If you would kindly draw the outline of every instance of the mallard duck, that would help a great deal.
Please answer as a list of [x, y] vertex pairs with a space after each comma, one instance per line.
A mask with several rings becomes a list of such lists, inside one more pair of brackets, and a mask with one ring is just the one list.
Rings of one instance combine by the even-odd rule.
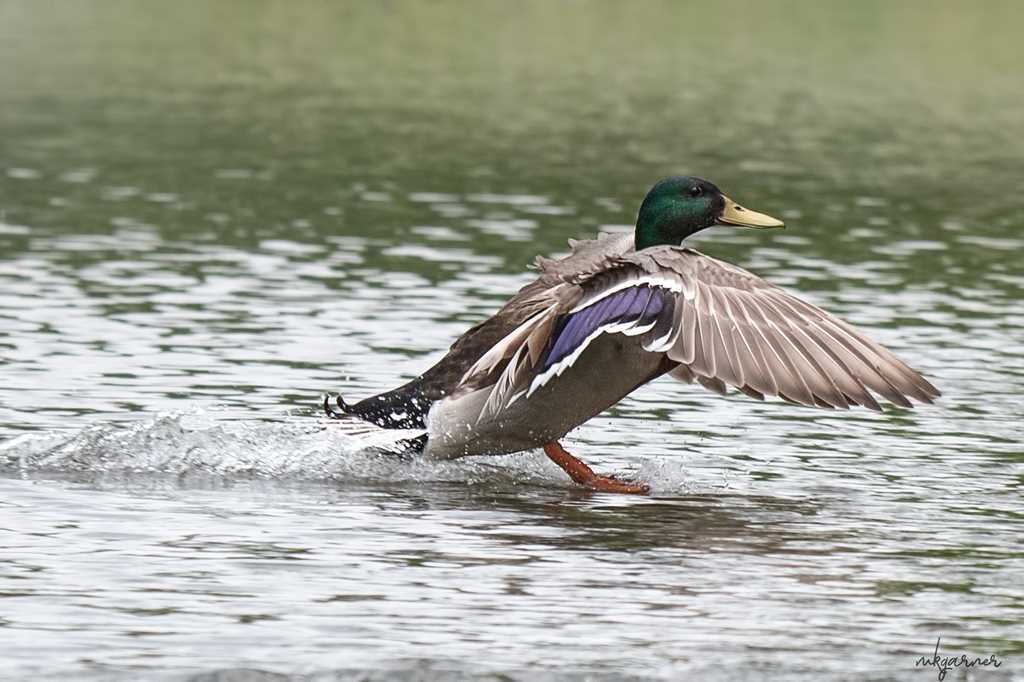
[[916, 371], [850, 325], [741, 268], [680, 245], [689, 236], [715, 225], [755, 228], [782, 228], [784, 222], [738, 205], [707, 180], [695, 177], [671, 177], [654, 184], [640, 206], [634, 233], [602, 235], [592, 240], [570, 241], [571, 253], [562, 259], [536, 258], [537, 278], [525, 286], [493, 316], [465, 332], [438, 363], [405, 385], [352, 404], [325, 396], [324, 407], [331, 418], [353, 415], [384, 428], [424, 429], [426, 433], [405, 442], [406, 447], [433, 459], [511, 453], [539, 447], [578, 484], [601, 492], [644, 493], [646, 484], [597, 474], [558, 443], [564, 435], [655, 378], [665, 375], [724, 394], [729, 385], [760, 401], [770, 396], [802, 406], [837, 409], [861, 406], [881, 412], [877, 396], [906, 409], [914, 400], [929, 404], [941, 393]]

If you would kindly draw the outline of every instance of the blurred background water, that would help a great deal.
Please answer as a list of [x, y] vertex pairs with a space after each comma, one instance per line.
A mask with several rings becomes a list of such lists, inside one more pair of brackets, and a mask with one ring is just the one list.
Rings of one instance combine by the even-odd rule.
[[[7, 679], [479, 679], [928, 680], [937, 672], [913, 667], [941, 635], [944, 654], [1000, 655], [1003, 666], [973, 672], [978, 681], [1024, 676], [1021, 401], [1024, 370], [1021, 176], [1024, 148], [1023, 15], [1015, 2], [546, 3], [20, 2], [0, 2], [0, 677]], [[442, 464], [388, 462], [366, 451], [382, 435], [323, 428], [315, 403], [325, 389], [357, 399], [406, 381], [438, 359], [452, 340], [531, 278], [525, 267], [535, 254], [565, 253], [567, 239], [628, 227], [649, 184], [677, 172], [706, 176], [742, 203], [787, 220], [783, 234], [711, 229], [698, 248], [742, 265], [867, 329], [945, 391], [937, 405], [916, 411], [828, 414], [657, 381], [570, 436], [568, 446], [603, 471], [631, 472], [653, 483], [649, 499], [595, 495], [577, 490], [539, 452]]]

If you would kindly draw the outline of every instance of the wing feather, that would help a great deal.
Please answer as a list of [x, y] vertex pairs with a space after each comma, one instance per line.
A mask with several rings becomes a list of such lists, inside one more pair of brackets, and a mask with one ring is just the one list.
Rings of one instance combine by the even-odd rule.
[[752, 311], [756, 309], [754, 302], [749, 296], [742, 296], [735, 299], [743, 314], [744, 329], [748, 346], [758, 351], [763, 377], [767, 381], [765, 389], [758, 389], [766, 395], [778, 395], [782, 393], [784, 388], [784, 377], [781, 372], [784, 362], [774, 347], [763, 324]]
[[762, 302], [765, 309], [771, 311], [773, 321], [782, 332], [791, 342], [793, 347], [802, 358], [807, 384], [811, 390], [816, 404], [829, 407], [848, 408], [849, 406], [836, 382], [835, 377], [841, 380], [843, 376], [848, 376], [843, 368], [839, 366], [820, 350], [803, 329], [801, 324], [789, 317], [771, 299], [767, 298]]
[[698, 347], [697, 322], [698, 311], [694, 305], [688, 303], [681, 306], [680, 319], [679, 323], [680, 331], [673, 348], [674, 352], [669, 352], [670, 358], [688, 366], [693, 365]]
[[494, 414], [521, 396], [526, 396], [573, 365], [590, 342], [602, 333], [615, 333], [639, 337], [638, 352], [662, 353], [677, 365], [669, 375], [724, 394], [728, 384], [759, 400], [771, 395], [796, 404], [831, 409], [847, 409], [853, 404], [881, 411], [876, 395], [904, 408], [912, 406], [910, 399], [929, 403], [940, 394], [934, 386], [890, 352], [847, 323], [744, 270], [687, 248], [660, 246], [609, 258], [605, 268], [581, 273], [575, 280], [564, 279], [561, 297], [522, 323], [481, 356], [462, 380], [473, 375], [477, 385], [493, 383], [481, 418]]
[[735, 325], [729, 313], [729, 307], [725, 296], [721, 292], [714, 289], [709, 289], [710, 299], [714, 307], [712, 314], [714, 325], [716, 345], [716, 366], [718, 370], [717, 376], [727, 384], [738, 387], [745, 385], [744, 372], [732, 331]]
[[[909, 399], [930, 403], [939, 393], [935, 387], [892, 354], [847, 323], [737, 267], [688, 249], [658, 246], [657, 265], [671, 269], [682, 282], [677, 297], [678, 334], [672, 335], [668, 357], [689, 367], [696, 375], [719, 380], [755, 397], [772, 395], [800, 405], [846, 409], [852, 404], [881, 410], [872, 392], [903, 408], [913, 406]], [[645, 251], [631, 257], [640, 264]]]
[[742, 301], [738, 300], [729, 304], [730, 314], [735, 324], [733, 331], [738, 358], [744, 367], [744, 386], [740, 386], [741, 391], [745, 387], [757, 392], [763, 400], [764, 395], [775, 395], [778, 391], [778, 387], [770, 370], [766, 359], [757, 342], [757, 334], [747, 319], [743, 308]]

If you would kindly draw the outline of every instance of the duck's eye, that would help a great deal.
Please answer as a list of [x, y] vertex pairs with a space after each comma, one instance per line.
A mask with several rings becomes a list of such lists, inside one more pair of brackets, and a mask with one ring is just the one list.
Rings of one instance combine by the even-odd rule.
[[703, 195], [703, 190], [701, 186], [695, 186], [690, 189], [689, 193], [693, 197], [697, 197]]

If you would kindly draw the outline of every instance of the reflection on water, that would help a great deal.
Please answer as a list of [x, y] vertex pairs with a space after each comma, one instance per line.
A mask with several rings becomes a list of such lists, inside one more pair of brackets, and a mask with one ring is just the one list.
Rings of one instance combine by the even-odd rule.
[[[0, 678], [311, 679], [621, 679], [910, 679], [939, 634], [948, 653], [999, 654], [1007, 663], [978, 677], [1011, 680], [1023, 661], [1020, 528], [1024, 454], [1019, 444], [1024, 365], [1019, 180], [1021, 117], [1019, 13], [1015, 3], [819, 6], [547, 5], [320, 6], [231, 2], [199, 7], [89, 2], [49, 12], [31, 2], [0, 6], [0, 641]], [[566, 240], [627, 227], [648, 184], [673, 171], [706, 175], [743, 203], [786, 219], [789, 230], [769, 235], [720, 228], [701, 235], [698, 248], [743, 265], [868, 329], [944, 390], [938, 404], [916, 411], [821, 413], [658, 381], [570, 436], [571, 447], [598, 467], [651, 480], [653, 496], [631, 500], [578, 491], [539, 453], [441, 463], [397, 463], [374, 450], [394, 435], [321, 423], [315, 403], [325, 389], [359, 398], [412, 378], [523, 283], [533, 255], [564, 252]]]

